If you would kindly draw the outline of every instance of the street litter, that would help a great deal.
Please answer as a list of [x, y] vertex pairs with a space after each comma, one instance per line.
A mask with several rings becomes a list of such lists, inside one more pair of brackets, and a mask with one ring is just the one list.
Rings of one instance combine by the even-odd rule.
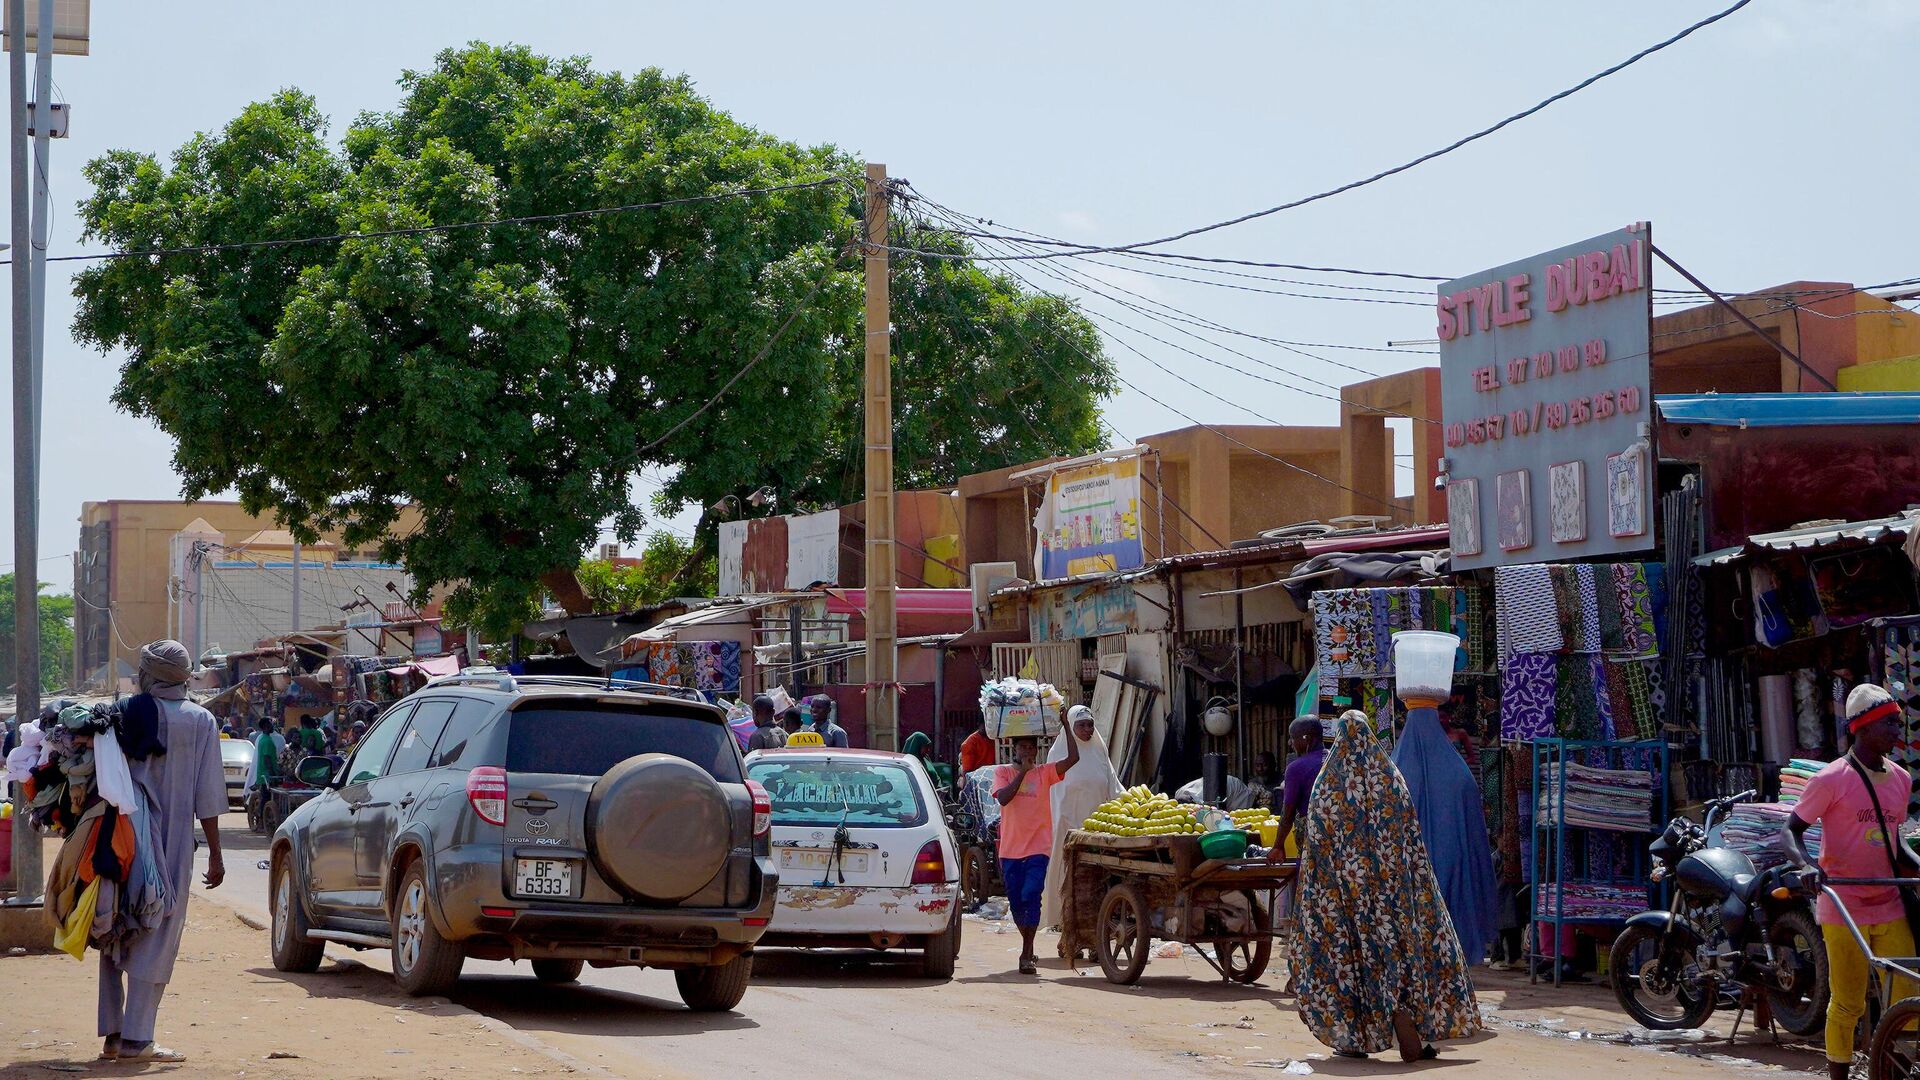
[[1307, 1061], [1297, 1060], [1276, 1060], [1249, 1061], [1244, 1063], [1247, 1067], [1278, 1070], [1291, 1075], [1312, 1075], [1315, 1071]]

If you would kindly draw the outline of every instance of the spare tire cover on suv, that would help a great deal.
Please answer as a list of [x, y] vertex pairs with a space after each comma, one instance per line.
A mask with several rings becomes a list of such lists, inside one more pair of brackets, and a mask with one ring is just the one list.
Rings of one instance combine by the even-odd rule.
[[652, 752], [629, 758], [612, 767], [595, 785], [588, 800], [586, 825], [589, 850], [602, 876], [632, 897], [674, 903], [689, 897], [713, 880], [726, 864], [733, 842], [731, 813], [724, 793], [709, 772], [683, 758]]

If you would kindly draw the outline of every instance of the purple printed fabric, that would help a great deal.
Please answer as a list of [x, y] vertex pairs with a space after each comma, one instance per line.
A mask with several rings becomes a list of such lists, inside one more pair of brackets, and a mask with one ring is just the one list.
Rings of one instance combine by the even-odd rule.
[[1503, 740], [1529, 741], [1554, 737], [1555, 730], [1556, 656], [1546, 653], [1516, 653], [1503, 663], [1501, 683], [1501, 736]]

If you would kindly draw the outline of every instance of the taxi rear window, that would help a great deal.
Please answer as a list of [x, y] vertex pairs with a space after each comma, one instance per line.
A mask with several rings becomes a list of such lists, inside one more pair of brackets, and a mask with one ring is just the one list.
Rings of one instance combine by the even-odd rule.
[[843, 821], [850, 826], [873, 828], [905, 828], [924, 824], [929, 817], [917, 785], [906, 767], [891, 763], [823, 759], [796, 761], [775, 759], [757, 761], [749, 766], [749, 776], [768, 790], [775, 825], [837, 825]]

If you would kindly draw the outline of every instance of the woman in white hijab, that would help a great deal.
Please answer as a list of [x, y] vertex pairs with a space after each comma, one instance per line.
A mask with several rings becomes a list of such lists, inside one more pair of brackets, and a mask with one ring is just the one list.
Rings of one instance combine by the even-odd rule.
[[1096, 731], [1093, 712], [1087, 706], [1075, 705], [1068, 710], [1067, 723], [1048, 754], [1047, 762], [1058, 762], [1067, 758], [1067, 738], [1076, 738], [1081, 744], [1080, 760], [1052, 790], [1052, 848], [1042, 900], [1041, 926], [1057, 926], [1061, 916], [1065, 861], [1063, 857], [1065, 840], [1069, 831], [1079, 828], [1101, 804], [1119, 795], [1122, 789], [1111, 763], [1105, 742]]

